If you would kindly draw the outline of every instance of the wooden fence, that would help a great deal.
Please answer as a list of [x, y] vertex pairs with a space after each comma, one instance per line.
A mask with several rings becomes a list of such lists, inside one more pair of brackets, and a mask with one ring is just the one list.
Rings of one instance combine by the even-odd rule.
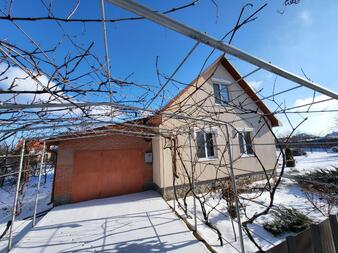
[[327, 219], [319, 224], [313, 224], [309, 229], [305, 230], [298, 234], [293, 236], [288, 236], [286, 240], [265, 252], [270, 253], [332, 253], [338, 253], [338, 228], [337, 215], [330, 215], [329, 219]]

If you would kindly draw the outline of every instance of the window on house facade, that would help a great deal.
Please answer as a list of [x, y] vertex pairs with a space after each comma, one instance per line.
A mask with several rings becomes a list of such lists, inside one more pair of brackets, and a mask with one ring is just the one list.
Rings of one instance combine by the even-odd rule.
[[252, 155], [254, 154], [253, 149], [252, 141], [251, 136], [251, 131], [242, 131], [238, 133], [239, 140], [239, 144], [240, 152], [241, 154]]
[[207, 132], [199, 131], [197, 132], [196, 133], [197, 155], [198, 158], [204, 158], [209, 159], [214, 158], [216, 157], [215, 152], [215, 145], [214, 140], [215, 134], [212, 132]]
[[215, 101], [216, 104], [221, 104], [219, 105], [226, 104], [229, 102], [229, 94], [227, 85], [225, 84], [214, 83], [213, 86]]

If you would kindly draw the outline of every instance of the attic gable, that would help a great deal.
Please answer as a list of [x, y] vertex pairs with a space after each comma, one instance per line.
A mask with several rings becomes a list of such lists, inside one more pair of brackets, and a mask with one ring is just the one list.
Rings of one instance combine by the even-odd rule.
[[229, 74], [234, 80], [238, 80], [237, 83], [243, 90], [252, 100], [263, 113], [264, 113], [271, 123], [272, 127], [279, 126], [279, 121], [272, 113], [264, 103], [262, 100], [260, 100], [256, 93], [242, 77], [239, 73], [229, 61], [225, 57], [221, 56], [204, 71], [202, 72], [200, 76], [196, 78], [188, 85], [176, 96], [165, 106], [159, 112], [167, 110], [173, 107], [178, 104], [187, 97], [199, 91], [204, 84], [206, 82], [212, 78], [219, 66], [222, 66]]

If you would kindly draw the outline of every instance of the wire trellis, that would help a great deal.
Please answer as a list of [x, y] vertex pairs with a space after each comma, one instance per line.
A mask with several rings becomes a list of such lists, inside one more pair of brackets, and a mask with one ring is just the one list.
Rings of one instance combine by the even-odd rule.
[[[338, 139], [329, 140], [317, 137], [305, 140], [298, 140], [294, 138], [297, 131], [311, 115], [326, 113], [334, 116], [338, 108], [317, 109], [316, 105], [325, 104], [337, 101], [337, 94], [313, 82], [306, 76], [302, 78], [230, 46], [236, 33], [249, 24], [253, 24], [267, 4], [262, 5], [252, 11], [253, 4], [245, 4], [239, 14], [236, 24], [218, 40], [167, 17], [171, 13], [181, 13], [199, 4], [197, 0], [162, 11], [154, 11], [129, 0], [112, 0], [106, 1], [140, 15], [136, 17], [106, 19], [104, 0], [100, 1], [102, 19], [73, 18], [82, 2], [77, 2], [67, 18], [61, 18], [53, 13], [52, 3], [48, 4], [41, 0], [48, 16], [20, 17], [11, 15], [13, 1], [9, 1], [8, 13], [1, 10], [0, 20], [12, 23], [17, 31], [33, 45], [35, 49], [27, 49], [4, 39], [0, 40], [0, 82], [10, 83], [0, 91], [0, 141], [8, 151], [1, 155], [0, 159], [11, 159], [15, 156], [20, 157], [20, 163], [15, 165], [19, 171], [5, 171], [2, 167], [0, 177], [17, 176], [17, 184], [9, 233], [8, 250], [12, 248], [12, 229], [16, 216], [21, 174], [26, 171], [21, 166], [26, 156], [41, 156], [33, 219], [35, 226], [42, 167], [46, 150], [56, 141], [76, 140], [80, 142], [112, 135], [125, 135], [164, 141], [161, 152], [170, 154], [172, 162], [166, 169], [171, 171], [174, 209], [182, 211], [187, 218], [194, 215], [194, 231], [198, 230], [197, 222], [201, 222], [214, 231], [221, 245], [228, 242], [237, 252], [245, 252], [244, 233], [259, 250], [264, 250], [256, 239], [257, 235], [250, 227], [260, 217], [267, 214], [275, 206], [274, 198], [283, 178], [296, 179], [284, 174], [287, 160], [286, 148], [297, 147], [323, 147], [328, 149], [338, 144]], [[156, 73], [159, 84], [147, 84], [130, 80], [130, 76], [122, 80], [111, 73], [110, 60], [110, 44], [107, 37], [109, 23], [134, 22], [147, 19], [194, 39], [194, 44], [169, 75], [162, 73], [156, 62]], [[44, 50], [37, 40], [29, 35], [20, 22], [35, 22], [44, 21], [55, 22], [62, 32], [65, 38], [75, 49], [72, 54], [64, 55], [63, 62], [56, 61], [52, 55], [62, 54], [62, 42], [57, 42], [54, 47]], [[257, 196], [267, 192], [269, 199], [260, 212], [250, 215], [244, 207], [245, 202], [259, 203], [255, 198], [242, 197], [239, 177], [253, 171], [240, 164], [247, 155], [257, 163], [264, 182]], [[94, 53], [93, 42], [84, 47], [82, 43], [77, 43], [73, 36], [63, 27], [69, 23], [96, 23], [103, 26], [104, 49], [105, 55], [104, 61]], [[215, 210], [220, 213], [221, 194], [227, 194], [235, 206], [236, 218], [231, 217], [231, 222], [238, 225], [238, 229], [233, 228], [235, 239], [239, 238], [240, 247], [232, 245], [210, 218], [210, 213]], [[210, 52], [203, 62], [195, 80], [188, 84], [175, 76], [203, 43], [211, 47]], [[277, 74], [272, 91], [267, 94], [262, 90], [254, 91], [245, 80], [264, 70]], [[25, 154], [24, 143], [20, 156], [10, 151], [20, 139], [26, 141], [37, 139], [43, 142], [43, 154]], [[313, 93], [312, 101], [298, 105], [286, 106], [285, 96], [301, 89], [310, 89]], [[240, 76], [229, 61], [230, 54], [255, 66], [252, 70]], [[214, 171], [213, 184], [202, 192], [198, 186], [206, 180], [202, 177], [208, 169]], [[296, 83], [291, 87], [276, 90], [277, 75]], [[280, 126], [279, 116], [284, 118], [289, 132], [280, 138], [273, 127]], [[225, 83], [216, 78], [221, 65], [233, 77]], [[265, 162], [266, 150], [276, 148], [278, 152], [271, 165]], [[172, 101], [166, 96], [178, 88], [184, 90]], [[213, 194], [218, 194], [220, 200], [213, 206], [206, 200]], [[218, 84], [220, 96], [227, 90], [228, 97], [215, 96], [215, 90], [211, 89], [213, 83]], [[218, 50], [222, 55], [206, 68], [207, 64]], [[319, 184], [323, 187], [332, 185], [304, 179], [304, 183]], [[200, 151], [204, 154], [213, 153], [210, 157], [215, 159], [201, 159]], [[193, 212], [189, 207], [186, 199], [193, 196]], [[34, 83], [32, 90], [23, 88], [25, 82]], [[202, 217], [197, 217], [196, 204], [202, 211]], [[299, 1], [285, 1], [285, 5], [299, 4]], [[18, 76], [9, 77], [14, 67]], [[200, 138], [204, 138], [205, 142], [202, 152]], [[160, 119], [160, 124], [152, 123], [151, 119]], [[317, 99], [318, 93], [325, 94], [325, 98]], [[263, 135], [269, 136], [268, 141], [260, 140]], [[83, 64], [88, 71], [83, 72]], [[247, 138], [244, 132], [250, 132]], [[269, 110], [264, 103], [269, 104]]]

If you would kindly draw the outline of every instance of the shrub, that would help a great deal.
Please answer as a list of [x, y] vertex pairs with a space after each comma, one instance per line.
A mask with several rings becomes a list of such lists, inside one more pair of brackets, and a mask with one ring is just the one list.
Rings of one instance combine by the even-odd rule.
[[286, 232], [300, 232], [308, 228], [312, 222], [307, 216], [299, 212], [293, 208], [288, 208], [281, 206], [272, 208], [270, 212], [273, 218], [273, 220], [264, 224], [264, 228], [275, 236], [279, 235]]
[[298, 175], [294, 178], [302, 188], [305, 195], [314, 208], [319, 211], [325, 216], [331, 213], [334, 208], [338, 206], [338, 171], [338, 167], [334, 167], [336, 168], [332, 170], [326, 169], [319, 169], [315, 171], [309, 172], [304, 175]]
[[226, 201], [227, 205], [227, 210], [231, 218], [233, 219], [237, 217], [237, 214], [235, 204], [236, 198], [232, 188], [231, 182], [230, 180], [223, 186], [222, 191], [222, 198]]
[[330, 190], [335, 193], [338, 194], [338, 190], [336, 186], [338, 183], [338, 167], [334, 167], [336, 168], [332, 170], [326, 169], [319, 169], [315, 171], [306, 173], [305, 175], [301, 175], [297, 176], [296, 177], [297, 182], [302, 186], [307, 187], [305, 186], [310, 184], [308, 183], [312, 183], [314, 184], [310, 186], [320, 192], [326, 192]]
[[295, 167], [295, 162], [292, 152], [290, 148], [286, 148], [285, 151], [285, 158], [286, 166], [289, 167]]
[[234, 219], [237, 217], [237, 213], [235, 205], [231, 204], [233, 205], [228, 205], [227, 208], [227, 210], [231, 218]]

